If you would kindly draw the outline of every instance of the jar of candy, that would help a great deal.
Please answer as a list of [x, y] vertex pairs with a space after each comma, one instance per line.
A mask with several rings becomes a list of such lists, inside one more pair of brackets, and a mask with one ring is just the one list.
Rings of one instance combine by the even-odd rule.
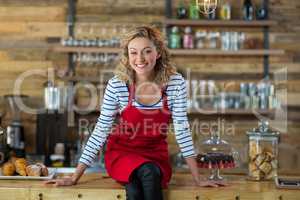
[[247, 132], [249, 139], [249, 144], [248, 153], [249, 157], [248, 170], [248, 175], [251, 180], [271, 180], [277, 175], [278, 161], [278, 150], [279, 132], [273, 131], [269, 128], [269, 122], [264, 120], [259, 122], [259, 127]]

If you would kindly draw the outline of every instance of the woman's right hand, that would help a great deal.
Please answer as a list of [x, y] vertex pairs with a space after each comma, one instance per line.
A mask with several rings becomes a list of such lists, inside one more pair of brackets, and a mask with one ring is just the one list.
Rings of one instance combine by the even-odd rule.
[[53, 184], [55, 186], [69, 186], [76, 185], [76, 183], [71, 176], [65, 176], [63, 177], [51, 180], [46, 181], [43, 183], [48, 184]]

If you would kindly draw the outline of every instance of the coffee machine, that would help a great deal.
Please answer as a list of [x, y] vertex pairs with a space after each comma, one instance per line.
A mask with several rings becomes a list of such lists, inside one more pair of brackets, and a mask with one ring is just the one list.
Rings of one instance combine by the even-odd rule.
[[20, 113], [20, 108], [19, 108], [17, 103], [25, 98], [27, 98], [27, 96], [23, 95], [7, 95], [5, 96], [4, 96], [7, 100], [8, 101], [12, 116], [12, 120], [9, 125], [8, 125], [6, 130], [7, 138], [7, 144], [11, 154], [18, 157], [25, 157], [25, 143], [24, 128], [21, 122]]
[[6, 161], [7, 153], [6, 135], [6, 133], [5, 129], [3, 129], [0, 125], [0, 165], [1, 165]]

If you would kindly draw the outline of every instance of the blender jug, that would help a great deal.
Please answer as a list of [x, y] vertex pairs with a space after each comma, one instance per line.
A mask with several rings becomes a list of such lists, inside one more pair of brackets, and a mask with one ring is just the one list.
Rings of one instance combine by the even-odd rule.
[[21, 100], [27, 97], [28, 96], [22, 95], [6, 95], [5, 97], [8, 101], [9, 105], [12, 115], [12, 120], [9, 125], [8, 125], [6, 130], [7, 136], [7, 144], [9, 149], [12, 154], [18, 157], [25, 157], [25, 145], [24, 128], [21, 122], [20, 115], [20, 110], [17, 104], [16, 100]]

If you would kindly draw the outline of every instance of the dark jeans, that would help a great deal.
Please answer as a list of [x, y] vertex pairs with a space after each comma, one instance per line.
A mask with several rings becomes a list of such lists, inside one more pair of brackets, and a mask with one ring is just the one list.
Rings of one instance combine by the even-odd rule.
[[126, 191], [126, 199], [129, 200], [163, 200], [163, 197], [161, 185], [161, 173], [159, 167], [152, 163], [145, 163], [134, 171], [131, 176], [130, 178], [130, 182], [129, 183], [125, 185]]

